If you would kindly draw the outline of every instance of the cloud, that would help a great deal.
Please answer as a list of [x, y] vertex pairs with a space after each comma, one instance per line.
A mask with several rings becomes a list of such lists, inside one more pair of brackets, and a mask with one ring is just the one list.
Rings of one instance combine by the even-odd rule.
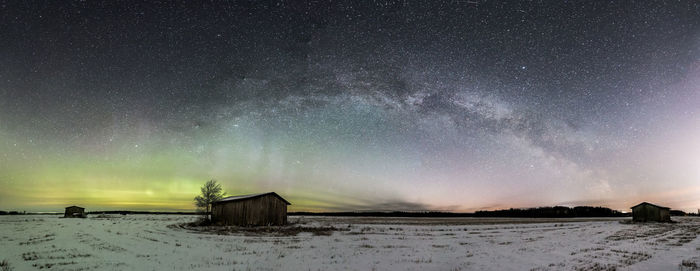
[[393, 201], [389, 202], [386, 202], [370, 204], [354, 205], [349, 205], [338, 207], [346, 210], [367, 211], [422, 211], [429, 210], [428, 206], [424, 204], [411, 202], [399, 201]]
[[384, 202], [380, 202], [363, 204], [346, 204], [327, 208], [332, 211], [377, 211], [381, 212], [394, 211], [417, 212], [424, 211], [448, 211], [459, 210], [462, 206], [434, 206], [422, 203], [403, 201], [388, 201]]

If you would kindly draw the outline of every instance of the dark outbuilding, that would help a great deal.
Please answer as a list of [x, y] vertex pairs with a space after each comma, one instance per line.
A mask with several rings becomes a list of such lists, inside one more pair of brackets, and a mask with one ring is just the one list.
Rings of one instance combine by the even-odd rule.
[[630, 208], [633, 210], [633, 222], [670, 222], [670, 208], [656, 205], [647, 202], [643, 202]]
[[86, 209], [78, 206], [68, 206], [70, 207], [66, 207], [64, 217], [67, 218], [85, 218], [86, 216], [85, 211], [83, 211]]
[[227, 197], [213, 203], [211, 215], [212, 222], [227, 225], [250, 226], [277, 225], [285, 225], [287, 222], [287, 206], [292, 204], [274, 192], [267, 193], [235, 196]]

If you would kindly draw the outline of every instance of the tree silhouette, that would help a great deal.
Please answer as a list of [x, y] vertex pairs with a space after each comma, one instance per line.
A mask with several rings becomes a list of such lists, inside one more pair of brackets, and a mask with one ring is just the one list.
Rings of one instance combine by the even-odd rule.
[[201, 188], [201, 194], [195, 197], [194, 200], [197, 207], [205, 209], [205, 218], [209, 219], [211, 208], [212, 203], [219, 200], [225, 196], [225, 192], [223, 192], [221, 186], [217, 181], [212, 179], [204, 184]]

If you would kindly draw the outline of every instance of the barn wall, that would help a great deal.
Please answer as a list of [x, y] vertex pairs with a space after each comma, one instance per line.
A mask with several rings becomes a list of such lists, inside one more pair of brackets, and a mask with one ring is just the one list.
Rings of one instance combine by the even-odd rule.
[[659, 209], [655, 207], [647, 205], [648, 206], [645, 206], [647, 217], [647, 221], [658, 221], [660, 220], [660, 216]]
[[649, 221], [659, 221], [660, 219], [659, 209], [653, 206], [647, 205], [644, 206], [644, 207], [646, 211], [646, 220]]
[[84, 208], [74, 207], [69, 207], [71, 208], [66, 208], [65, 212], [64, 217], [77, 217], [72, 214], [78, 213], [79, 215], [77, 216], [81, 216], [84, 215]]
[[633, 221], [638, 222], [645, 222], [647, 219], [647, 217], [645, 205], [640, 205], [633, 208]]
[[633, 209], [633, 220], [638, 222], [655, 221], [657, 216], [653, 207], [646, 205], [639, 205]]
[[670, 210], [668, 209], [660, 209], [660, 221], [664, 221], [665, 222], [670, 221]]
[[264, 196], [235, 201], [225, 202], [215, 204], [212, 209], [212, 221], [228, 225], [250, 226], [257, 225], [284, 225], [287, 221], [287, 206], [285, 202], [273, 195], [264, 195]]
[[638, 222], [656, 221], [663, 222], [670, 221], [669, 209], [659, 208], [654, 206], [648, 205], [640, 205], [633, 208], [633, 221]]

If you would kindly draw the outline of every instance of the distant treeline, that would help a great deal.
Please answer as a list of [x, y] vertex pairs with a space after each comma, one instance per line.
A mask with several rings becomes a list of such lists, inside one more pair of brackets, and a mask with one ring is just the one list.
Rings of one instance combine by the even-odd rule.
[[447, 212], [427, 211], [405, 212], [401, 211], [381, 212], [377, 211], [375, 212], [357, 211], [355, 212], [288, 212], [288, 215], [301, 216], [335, 216], [366, 217], [472, 217], [475, 215], [472, 213], [459, 213]]
[[698, 214], [694, 213], [687, 213], [683, 211], [679, 210], [671, 210], [670, 213], [671, 216], [698, 216]]
[[[631, 216], [631, 213], [625, 213], [605, 207], [579, 206], [573, 207], [555, 206], [553, 207], [542, 207], [522, 209], [508, 209], [489, 211], [478, 211], [474, 213], [474, 217], [524, 217], [535, 218], [539, 217], [546, 218], [557, 218], [580, 217], [620, 217]], [[698, 215], [696, 214], [688, 214], [679, 210], [671, 210], [670, 213], [673, 216], [677, 216]]]
[[523, 209], [512, 209], [489, 211], [478, 211], [473, 214], [477, 217], [530, 217], [557, 218], [580, 217], [618, 217], [629, 216], [629, 213], [624, 213], [604, 207], [579, 206], [575, 207], [556, 206], [552, 207], [542, 207]]
[[[288, 215], [307, 216], [325, 216], [374, 217], [511, 217], [544, 218], [560, 218], [583, 217], [620, 217], [631, 216], [631, 213], [624, 213], [605, 207], [579, 206], [575, 207], [555, 206], [553, 207], [543, 207], [520, 209], [515, 208], [490, 211], [477, 211], [473, 213], [460, 213], [432, 211], [406, 212], [401, 211], [385, 212], [366, 212], [362, 211], [354, 212], [289, 212]], [[681, 211], [673, 210], [670, 215], [677, 216], [696, 215], [698, 214], [687, 214]]]
[[[120, 214], [124, 215], [131, 214], [162, 214], [183, 215], [199, 215], [204, 213], [198, 212], [162, 212], [140, 211], [129, 211], [123, 210], [121, 211], [97, 211], [85, 212], [88, 214]], [[60, 215], [65, 214], [62, 212], [51, 212], [33, 213], [14, 211], [0, 211], [0, 215]]]
[[165, 214], [170, 215], [197, 215], [202, 214], [204, 213], [196, 212], [163, 212], [141, 211], [130, 211], [122, 210], [120, 211], [95, 211], [87, 212], [85, 213], [92, 214], [119, 214], [123, 215], [134, 214], [156, 214], [161, 215]]
[[574, 217], [619, 217], [628, 216], [629, 214], [624, 213], [604, 207], [579, 206], [575, 207], [553, 206], [555, 207], [544, 207], [521, 209], [514, 209], [516, 208], [490, 211], [477, 211], [473, 213], [460, 213], [432, 211], [416, 212], [402, 212], [398, 211], [392, 212], [323, 212], [319, 213], [305, 212], [290, 212], [289, 215], [320, 216], [357, 216], [380, 217], [503, 217], [554, 218], [563, 217], [561, 218]]
[[26, 214], [26, 212], [22, 211], [23, 212], [17, 211], [12, 211], [6, 212], [8, 211], [0, 211], [0, 215], [19, 215]]
[[[542, 207], [522, 209], [514, 209], [516, 208], [490, 211], [477, 211], [473, 213], [463, 213], [432, 211], [418, 211], [414, 212], [398, 211], [382, 212], [378, 211], [334, 212], [289, 212], [288, 215], [305, 216], [330, 216], [369, 217], [516, 217], [539, 218], [559, 218], [582, 217], [618, 217], [631, 216], [631, 213], [624, 213], [604, 207], [579, 206], [575, 207], [556, 206], [552, 207]], [[87, 212], [87, 214], [119, 214], [123, 215], [134, 214], [180, 215], [203, 215], [203, 212], [167, 212], [133, 211], [122, 210], [120, 211], [95, 211]], [[22, 211], [0, 211], [0, 215], [57, 215], [64, 214], [59, 212], [51, 213], [29, 213]], [[670, 210], [671, 216], [698, 216], [698, 213], [688, 213], [678, 210]]]

